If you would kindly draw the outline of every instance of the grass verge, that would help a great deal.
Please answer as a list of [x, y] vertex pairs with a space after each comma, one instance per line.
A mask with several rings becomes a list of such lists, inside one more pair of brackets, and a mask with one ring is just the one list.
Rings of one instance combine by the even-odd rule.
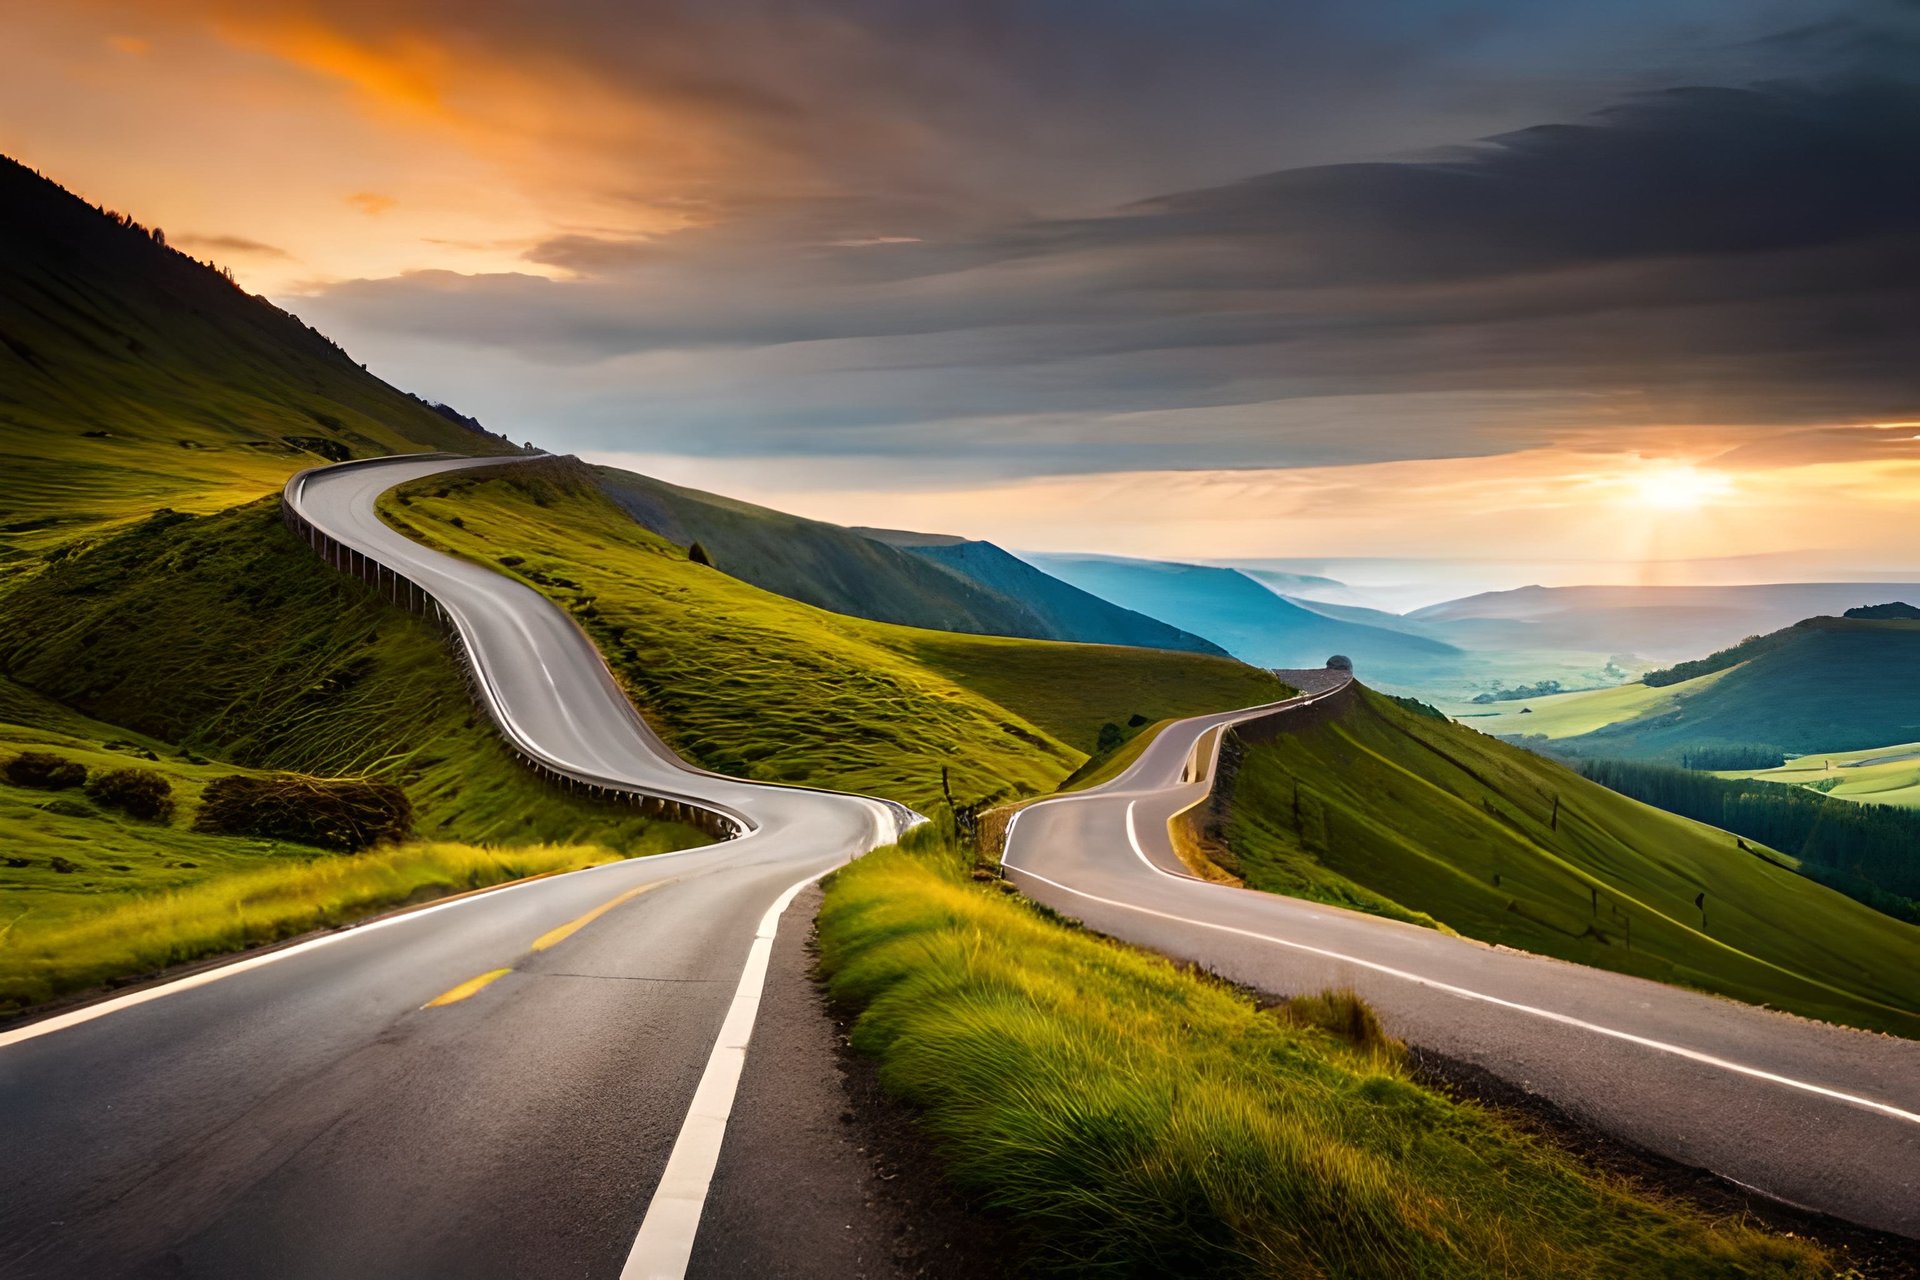
[[435, 842], [403, 845], [357, 855], [321, 856], [234, 872], [180, 889], [125, 900], [89, 914], [41, 922], [29, 918], [0, 925], [0, 1010], [23, 1007], [129, 975], [153, 973], [173, 965], [280, 941], [309, 931], [345, 924], [384, 909], [532, 876], [573, 870], [615, 860], [620, 856], [600, 847], [577, 845], [491, 849]]
[[1156, 958], [1074, 929], [998, 889], [969, 881], [966, 862], [944, 849], [874, 852], [831, 878], [819, 920], [823, 963], [833, 994], [858, 1009], [853, 1045], [878, 1059], [883, 1084], [919, 1109], [950, 1177], [964, 1192], [1013, 1218], [1042, 1267], [1084, 1275], [1614, 1277], [1627, 1274], [1702, 1277], [1813, 1276], [1833, 1273], [1821, 1250], [1647, 1197], [1625, 1183], [1592, 1173], [1487, 1111], [1420, 1087], [1356, 1002], [1334, 996], [1262, 1011], [1245, 995]]

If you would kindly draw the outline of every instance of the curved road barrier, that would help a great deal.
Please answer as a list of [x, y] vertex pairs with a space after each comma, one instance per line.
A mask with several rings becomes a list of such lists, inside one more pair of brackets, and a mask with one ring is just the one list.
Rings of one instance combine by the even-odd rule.
[[1498, 947], [1331, 906], [1201, 880], [1188, 873], [1174, 849], [1168, 823], [1209, 794], [1221, 730], [1241, 721], [1278, 717], [1341, 694], [1345, 685], [1272, 706], [1185, 720], [1168, 727], [1122, 775], [1099, 787], [1030, 805], [1018, 812], [1006, 837], [1002, 868], [1027, 895], [1106, 934], [1205, 967], [1231, 980], [1277, 995], [1351, 986], [1373, 1003], [1390, 1031], [1414, 1044], [1488, 1071], [1619, 1137], [1686, 1165], [1703, 1168], [1770, 1196], [1887, 1231], [1920, 1236], [1920, 1042], [1832, 1026], [1658, 983]]

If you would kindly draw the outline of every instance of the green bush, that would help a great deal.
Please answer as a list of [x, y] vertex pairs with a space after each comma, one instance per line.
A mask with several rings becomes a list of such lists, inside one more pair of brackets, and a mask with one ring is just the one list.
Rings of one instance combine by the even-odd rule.
[[172, 816], [174, 806], [170, 782], [157, 771], [137, 768], [123, 768], [96, 774], [86, 785], [86, 794], [100, 805], [119, 810], [133, 817], [153, 821], [165, 821]]
[[355, 852], [381, 842], [402, 839], [410, 833], [413, 818], [411, 802], [403, 790], [391, 784], [363, 779], [320, 779], [291, 773], [262, 777], [235, 775], [219, 779], [206, 786], [194, 828], [205, 833], [244, 835], [287, 840], [344, 852]]
[[17, 786], [49, 790], [61, 790], [80, 786], [86, 782], [87, 770], [84, 765], [47, 752], [27, 751], [16, 755], [5, 765], [5, 777], [8, 782]]

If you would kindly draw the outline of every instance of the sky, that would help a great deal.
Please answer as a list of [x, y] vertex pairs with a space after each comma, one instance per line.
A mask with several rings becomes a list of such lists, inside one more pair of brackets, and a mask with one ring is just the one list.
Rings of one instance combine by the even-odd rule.
[[1920, 566], [1920, 134], [1920, 3], [1915, 0], [1483, 0], [1479, 3], [1081, 0], [704, 0], [386, 0], [382, 4], [248, 0], [1, 0], [10, 74], [0, 79], [0, 148], [93, 200], [131, 212], [336, 338], [380, 375], [520, 438], [830, 520], [965, 533], [1017, 547], [1198, 559], [1279, 558], [1446, 566], [1475, 582], [1740, 580], [1903, 574]]

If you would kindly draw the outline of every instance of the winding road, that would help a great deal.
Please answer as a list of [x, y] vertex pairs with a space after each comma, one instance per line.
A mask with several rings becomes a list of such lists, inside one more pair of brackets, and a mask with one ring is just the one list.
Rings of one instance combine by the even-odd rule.
[[741, 782], [686, 766], [645, 726], [573, 620], [527, 586], [412, 542], [377, 518], [377, 496], [404, 481], [507, 460], [428, 457], [354, 463], [302, 473], [286, 487], [288, 507], [341, 546], [426, 590], [459, 630], [483, 696], [520, 752], [581, 783], [686, 802], [723, 815], [745, 834], [707, 847], [523, 883], [390, 918], [0, 1033], [0, 1276], [190, 1276], [287, 1277], [679, 1276], [687, 1268], [742, 1062], [778, 911], [803, 884], [896, 835], [906, 810], [864, 797]]
[[1169, 820], [1206, 796], [1223, 726], [1349, 695], [1344, 683], [1273, 707], [1194, 718], [1169, 726], [1124, 773], [1101, 787], [1029, 805], [1017, 815], [1007, 837], [1002, 866], [1026, 895], [1112, 936], [1191, 962], [1258, 990], [1282, 995], [1349, 986], [1369, 999], [1390, 1031], [1413, 1044], [1480, 1067], [1617, 1137], [1782, 1200], [1886, 1231], [1920, 1237], [1920, 1042], [1836, 1027], [1666, 985], [1478, 942], [1321, 904], [1198, 880], [1188, 872], [1171, 845]]
[[[520, 752], [579, 783], [700, 806], [744, 833], [711, 846], [510, 886], [390, 917], [0, 1033], [0, 1276], [679, 1276], [692, 1255], [781, 906], [806, 882], [894, 835], [908, 814], [874, 799], [738, 782], [679, 762], [638, 717], [572, 620], [528, 587], [404, 539], [375, 516], [375, 498], [396, 483], [501, 459], [406, 458], [320, 469], [290, 483], [286, 500], [314, 529], [431, 594], [463, 636], [483, 696]], [[1485, 1067], [1651, 1149], [1872, 1226], [1920, 1235], [1920, 1045], [1807, 1023], [1739, 1005], [1290, 899], [1205, 884], [1185, 876], [1166, 836], [1169, 816], [1202, 795], [1220, 727], [1265, 708], [1182, 721], [1163, 732], [1113, 784], [1025, 809], [1009, 834], [1007, 870], [1028, 894], [1096, 927], [1276, 992], [1353, 984], [1405, 1038]], [[754, 1206], [726, 1206], [736, 1232]]]

